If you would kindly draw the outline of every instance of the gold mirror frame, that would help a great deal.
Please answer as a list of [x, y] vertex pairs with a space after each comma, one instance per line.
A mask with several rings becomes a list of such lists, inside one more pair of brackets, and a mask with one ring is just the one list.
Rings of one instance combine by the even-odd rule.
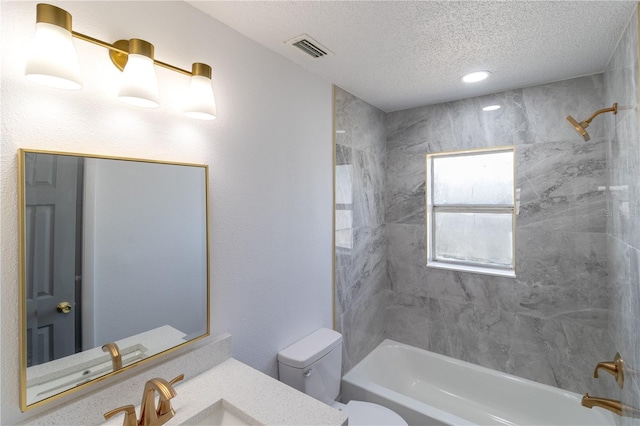
[[[104, 380], [131, 369], [145, 366], [150, 362], [167, 356], [210, 335], [210, 277], [209, 200], [209, 182], [208, 165], [174, 162], [126, 157], [108, 156], [66, 152], [22, 149], [18, 149], [18, 193], [19, 247], [19, 293], [20, 301], [19, 305], [20, 325], [19, 335], [20, 339], [20, 407], [23, 412], [51, 403], [61, 398], [78, 392], [87, 390]], [[82, 157], [80, 158], [115, 160], [145, 163], [150, 163], [203, 168], [204, 172], [205, 208], [206, 256], [205, 260], [206, 268], [206, 329], [205, 333], [170, 348], [136, 361], [117, 370], [108, 373], [74, 387], [30, 404], [27, 403], [27, 316], [26, 249], [26, 191], [25, 172], [26, 168], [25, 159], [28, 153]]]

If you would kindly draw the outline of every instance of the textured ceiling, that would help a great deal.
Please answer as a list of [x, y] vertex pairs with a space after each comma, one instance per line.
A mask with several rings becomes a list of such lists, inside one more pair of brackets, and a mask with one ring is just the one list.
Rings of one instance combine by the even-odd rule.
[[[508, 1], [252, 1], [188, 1], [190, 4], [313, 73], [339, 86], [387, 112], [475, 96], [596, 73], [603, 71], [637, 3], [633, 1]], [[284, 43], [305, 32], [332, 51], [335, 55], [314, 59]], [[476, 70], [489, 70], [493, 75], [484, 82], [471, 85], [460, 82], [461, 75]]]

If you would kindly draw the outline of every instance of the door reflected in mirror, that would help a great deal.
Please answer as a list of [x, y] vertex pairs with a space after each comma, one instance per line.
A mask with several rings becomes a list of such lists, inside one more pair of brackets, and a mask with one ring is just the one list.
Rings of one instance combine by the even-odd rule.
[[119, 348], [124, 369], [139, 362], [209, 334], [208, 225], [208, 166], [37, 151], [19, 150], [22, 312], [21, 406], [24, 410], [66, 391], [86, 386], [93, 380], [113, 372], [111, 353], [102, 351], [102, 345], [115, 342]]

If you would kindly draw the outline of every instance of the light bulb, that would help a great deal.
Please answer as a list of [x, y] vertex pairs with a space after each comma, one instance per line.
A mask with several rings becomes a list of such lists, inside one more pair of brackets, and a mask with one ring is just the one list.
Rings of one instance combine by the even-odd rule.
[[217, 112], [211, 79], [211, 69], [208, 65], [199, 63], [194, 63], [192, 67], [192, 74], [191, 81], [184, 110], [184, 114], [192, 118], [204, 120], [212, 120], [216, 118]]
[[129, 52], [126, 64], [123, 71], [120, 89], [118, 95], [121, 100], [132, 105], [149, 108], [157, 107], [159, 103], [158, 85], [154, 67], [153, 54], [153, 45], [143, 40], [135, 39], [131, 39], [129, 43]]
[[76, 51], [73, 43], [71, 31], [71, 15], [62, 9], [46, 4], [38, 4], [36, 30], [31, 46], [25, 70], [25, 76], [30, 80], [47, 86], [64, 89], [80, 89], [82, 86], [80, 69]]

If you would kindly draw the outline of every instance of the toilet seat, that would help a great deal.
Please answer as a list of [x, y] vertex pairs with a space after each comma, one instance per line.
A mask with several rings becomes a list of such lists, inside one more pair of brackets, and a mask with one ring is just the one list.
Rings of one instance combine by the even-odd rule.
[[401, 416], [389, 409], [380, 405], [372, 403], [352, 400], [346, 404], [336, 403], [331, 405], [345, 413], [349, 418], [348, 422], [349, 426], [406, 426], [407, 422], [403, 420]]

